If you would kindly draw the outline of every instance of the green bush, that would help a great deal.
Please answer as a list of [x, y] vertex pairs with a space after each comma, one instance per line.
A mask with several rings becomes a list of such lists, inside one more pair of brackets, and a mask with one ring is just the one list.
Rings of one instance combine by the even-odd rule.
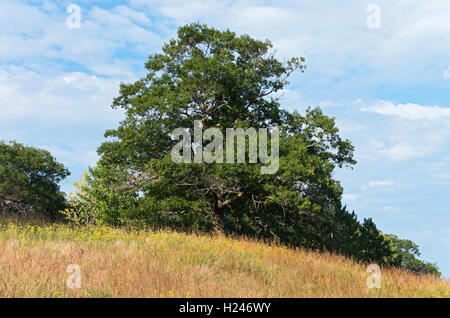
[[48, 151], [25, 146], [15, 142], [6, 143], [3, 141], [0, 142], [0, 212], [27, 215], [34, 213], [54, 218], [58, 215], [58, 211], [65, 208], [65, 200], [64, 195], [60, 190], [58, 183], [70, 174], [68, 170], [60, 163], [56, 162]]

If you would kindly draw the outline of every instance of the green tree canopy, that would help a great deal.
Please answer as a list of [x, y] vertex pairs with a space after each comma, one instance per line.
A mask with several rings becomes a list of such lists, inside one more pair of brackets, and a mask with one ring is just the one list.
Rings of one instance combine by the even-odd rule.
[[386, 236], [386, 240], [389, 242], [392, 253], [389, 258], [389, 264], [399, 267], [404, 268], [414, 273], [424, 273], [429, 274], [440, 275], [439, 269], [436, 264], [428, 262], [423, 261], [418, 258], [421, 254], [418, 245], [410, 240], [402, 239], [399, 238], [395, 235], [390, 234]]
[[50, 216], [54, 216], [60, 210], [64, 208], [65, 203], [65, 199], [63, 194], [57, 184], [70, 174], [68, 170], [60, 163], [56, 162], [52, 156], [48, 151], [25, 146], [15, 142], [6, 143], [0, 140], [0, 212], [4, 213], [7, 212], [27, 214], [33, 212], [41, 213]]
[[148, 72], [147, 76], [132, 84], [121, 84], [120, 95], [113, 101], [113, 108], [123, 108], [126, 112], [126, 118], [118, 129], [106, 131], [105, 137], [116, 137], [118, 141], [104, 143], [99, 150], [103, 163], [128, 164], [138, 167], [147, 164], [150, 159], [163, 157], [171, 148], [173, 144], [170, 137], [171, 132], [178, 127], [192, 127], [195, 120], [201, 120], [203, 127], [234, 127], [237, 121], [242, 121], [255, 128], [282, 124], [285, 113], [280, 110], [280, 104], [273, 94], [283, 89], [287, 83], [287, 77], [295, 70], [304, 70], [303, 58], [292, 58], [284, 64], [276, 59], [271, 51], [272, 45], [269, 41], [261, 41], [253, 39], [247, 35], [239, 36], [230, 31], [223, 32], [198, 24], [191, 24], [179, 29], [177, 38], [164, 45], [162, 52], [151, 55], [145, 66]]
[[[151, 55], [146, 65], [148, 75], [135, 83], [121, 85], [120, 94], [114, 101], [113, 107], [125, 109], [126, 117], [117, 129], [107, 131], [105, 137], [114, 137], [99, 148], [100, 165], [120, 166], [141, 181], [135, 191], [143, 193], [142, 203], [134, 217], [152, 218], [159, 213], [175, 216], [194, 210], [208, 217], [216, 228], [226, 231], [251, 233], [276, 239], [291, 237], [288, 241], [316, 245], [318, 237], [331, 235], [324, 230], [316, 231], [327, 222], [342, 192], [340, 184], [331, 177], [336, 166], [353, 165], [353, 147], [349, 141], [341, 139], [333, 118], [326, 117], [319, 109], [309, 109], [305, 116], [281, 110], [279, 99], [274, 95], [288, 84], [287, 79], [292, 72], [305, 69], [304, 58], [293, 58], [283, 63], [275, 57], [270, 41], [258, 41], [246, 35], [239, 36], [230, 31], [222, 32], [198, 23], [180, 27], [177, 38], [164, 45], [161, 53]], [[177, 127], [193, 127], [194, 120], [200, 120], [202, 128], [217, 127], [225, 133], [225, 128], [248, 127], [258, 128], [279, 126], [281, 130], [280, 153], [280, 166], [276, 174], [264, 177], [259, 171], [261, 164], [176, 164], [171, 162], [169, 154], [174, 144], [170, 134]]]

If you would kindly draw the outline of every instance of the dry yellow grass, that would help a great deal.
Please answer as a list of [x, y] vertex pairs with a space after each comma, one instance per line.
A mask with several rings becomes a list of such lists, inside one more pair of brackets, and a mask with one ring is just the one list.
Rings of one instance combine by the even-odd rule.
[[[213, 237], [166, 232], [127, 231], [105, 227], [74, 229], [64, 225], [36, 226], [7, 223], [0, 226], [0, 297], [450, 297], [450, 286], [448, 281], [443, 281], [431, 276], [418, 276], [395, 269], [382, 269], [381, 289], [368, 289], [366, 282], [368, 276], [363, 265], [341, 256], [290, 249], [243, 239], [239, 240], [218, 236]], [[78, 264], [81, 268], [81, 289], [70, 289], [65, 285], [69, 275], [66, 271], [68, 264]]]

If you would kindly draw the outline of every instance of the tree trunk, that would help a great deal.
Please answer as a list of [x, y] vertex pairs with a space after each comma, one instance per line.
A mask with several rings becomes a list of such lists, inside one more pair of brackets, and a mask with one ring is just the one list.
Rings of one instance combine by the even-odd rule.
[[219, 198], [215, 195], [214, 202], [214, 231], [221, 233], [224, 233], [225, 221], [225, 213], [224, 208], [225, 207], [221, 206]]

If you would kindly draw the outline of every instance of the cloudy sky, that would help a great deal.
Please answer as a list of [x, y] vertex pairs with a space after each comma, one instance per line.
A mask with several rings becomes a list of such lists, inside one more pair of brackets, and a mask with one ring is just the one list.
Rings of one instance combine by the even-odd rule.
[[[116, 127], [122, 116], [121, 112], [110, 108], [113, 97], [117, 96], [119, 83], [133, 81], [145, 75], [143, 65], [149, 54], [159, 51], [164, 42], [175, 36], [177, 27], [192, 22], [203, 22], [215, 27], [272, 41], [280, 59], [296, 56], [306, 57], [307, 71], [293, 76], [290, 85], [282, 94], [282, 104], [286, 109], [303, 111], [308, 105], [320, 105], [326, 114], [335, 116], [343, 136], [352, 140], [356, 147], [357, 166], [353, 169], [336, 172], [345, 189], [344, 199], [350, 209], [354, 209], [360, 218], [371, 217], [384, 232], [396, 234], [420, 244], [423, 259], [438, 263], [445, 276], [450, 277], [450, 4], [447, 0], [408, 0], [386, 1], [367, 0], [261, 1], [134, 0], [124, 1], [74, 1], [0, 0], [0, 139], [13, 140], [48, 149], [72, 171], [72, 177], [63, 184], [63, 191], [72, 190], [72, 182], [80, 177], [82, 171], [97, 161], [96, 149], [103, 140], [104, 130]], [[77, 25], [76, 6], [80, 8], [81, 20]]]

